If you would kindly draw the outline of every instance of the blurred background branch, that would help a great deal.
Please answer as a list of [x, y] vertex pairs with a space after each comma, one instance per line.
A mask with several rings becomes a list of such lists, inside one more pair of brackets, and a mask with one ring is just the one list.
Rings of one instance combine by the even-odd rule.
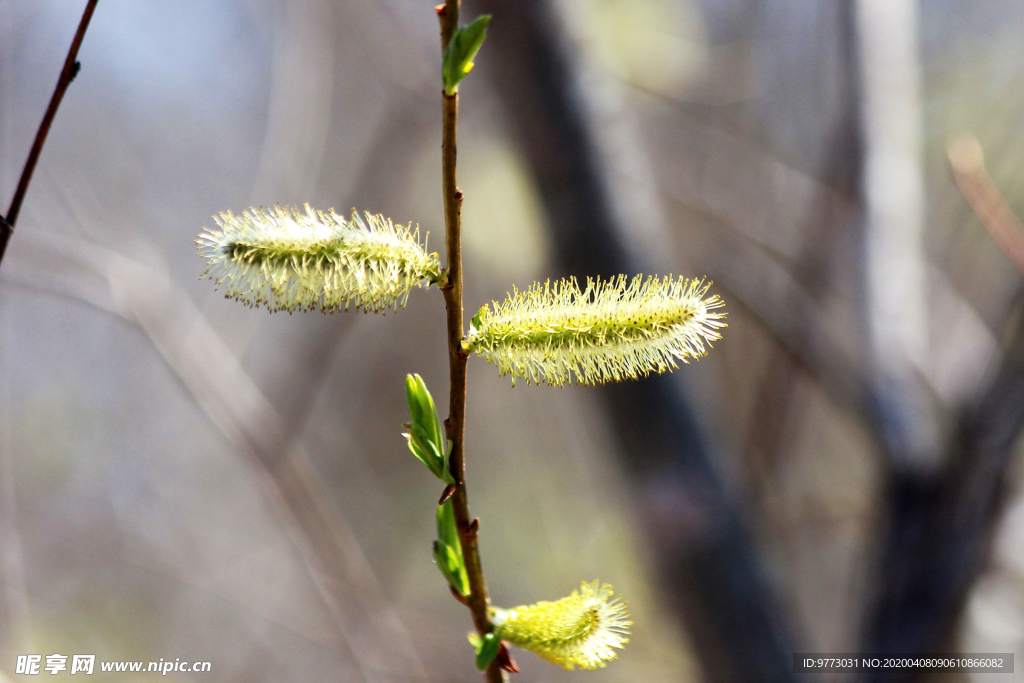
[[[580, 67], [557, 9], [545, 0], [478, 0], [481, 9], [496, 16], [489, 44], [496, 54], [493, 81], [543, 197], [557, 257], [565, 273], [577, 276], [672, 272], [673, 251], [634, 119], [614, 84]], [[655, 552], [663, 589], [695, 638], [705, 674], [711, 680], [730, 681], [790, 680], [792, 645], [774, 595], [751, 540], [745, 511], [728, 491], [714, 465], [714, 446], [691, 406], [680, 374], [606, 387], [601, 393], [618, 434], [625, 472], [632, 478], [643, 528]]]
[[950, 142], [947, 154], [954, 178], [968, 204], [1004, 255], [1024, 277], [1024, 227], [999, 192], [984, 166], [984, 155], [979, 142], [971, 134], [965, 134]]
[[[1007, 473], [1024, 420], [1024, 339], [1019, 310], [1011, 317], [1002, 346], [1002, 363], [989, 382], [958, 418], [944, 452], [938, 455], [943, 467], [936, 472], [895, 471], [890, 482], [891, 510], [878, 580], [879, 598], [867, 623], [865, 651], [929, 653], [939, 650], [952, 641], [971, 587], [986, 563], [997, 522], [1005, 504]], [[949, 147], [949, 159], [956, 180], [978, 218], [1010, 261], [1014, 261], [1024, 231], [984, 169], [980, 147], [975, 138], [962, 136]], [[886, 672], [873, 680], [913, 680], [914, 674]]]
[[[31, 236], [28, 251], [19, 262], [13, 279], [31, 286], [44, 286], [55, 293], [81, 300], [140, 327], [153, 346], [232, 447], [246, 455], [297, 552], [301, 555], [333, 619], [339, 641], [359, 666], [364, 681], [389, 680], [397, 671], [405, 678], [427, 678], [404, 626], [382, 591], [354, 533], [323, 490], [316, 469], [302, 445], [290, 441], [284, 421], [244, 370], [229, 348], [185, 294], [162, 271], [85, 242]], [[90, 281], [97, 286], [83, 289]]]

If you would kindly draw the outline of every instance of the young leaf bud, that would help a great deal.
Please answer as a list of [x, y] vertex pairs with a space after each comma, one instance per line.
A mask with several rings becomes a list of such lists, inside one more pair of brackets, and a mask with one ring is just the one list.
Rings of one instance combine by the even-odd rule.
[[457, 91], [459, 82], [470, 72], [474, 65], [473, 60], [484, 42], [487, 28], [491, 19], [491, 15], [482, 15], [469, 24], [456, 30], [449, 44], [445, 50], [443, 58], [442, 72], [445, 94], [451, 96]]
[[422, 461], [432, 473], [447, 484], [454, 483], [447, 464], [447, 456], [450, 449], [432, 397], [423, 380], [418, 374], [406, 376], [406, 386], [407, 402], [411, 420], [408, 433], [404, 434], [408, 440], [408, 446], [415, 456]]

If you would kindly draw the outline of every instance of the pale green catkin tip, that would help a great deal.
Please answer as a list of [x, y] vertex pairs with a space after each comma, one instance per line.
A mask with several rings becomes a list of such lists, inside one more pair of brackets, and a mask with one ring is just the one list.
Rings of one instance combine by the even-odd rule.
[[579, 591], [574, 591], [570, 596], [554, 602], [540, 602], [507, 610], [495, 609], [495, 635], [523, 649], [530, 650], [551, 663], [572, 671], [576, 665], [583, 669], [601, 668], [618, 656], [616, 651], [627, 644], [631, 622], [624, 603], [614, 597], [612, 587], [595, 581], [591, 584], [583, 583]]
[[534, 284], [524, 292], [514, 290], [504, 302], [483, 307], [474, 319], [462, 348], [482, 355], [504, 375], [525, 379], [529, 383], [546, 383], [559, 387], [571, 382], [590, 385], [635, 378], [668, 371], [705, 355], [712, 342], [720, 339], [726, 313], [718, 311], [725, 305], [717, 295], [707, 296], [710, 283], [700, 279], [619, 276], [610, 280], [588, 279], [584, 290], [572, 279]]
[[207, 261], [208, 268], [205, 274], [227, 289], [225, 295], [254, 307], [264, 306], [270, 311], [319, 310], [326, 313], [353, 307], [375, 312], [404, 306], [410, 289], [440, 280], [441, 270], [437, 254], [428, 254], [418, 239], [418, 231], [398, 225], [381, 215], [359, 214], [354, 210], [348, 220], [332, 211], [315, 211], [306, 204], [302, 209], [295, 207], [251, 208], [240, 216], [227, 212], [215, 217], [219, 230], [204, 229], [196, 241], [198, 253]]

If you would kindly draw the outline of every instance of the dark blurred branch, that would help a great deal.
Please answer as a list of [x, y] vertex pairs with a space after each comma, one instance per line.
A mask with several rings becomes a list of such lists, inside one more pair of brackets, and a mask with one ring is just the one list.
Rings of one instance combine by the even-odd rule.
[[[1004, 346], [1001, 366], [992, 380], [960, 418], [946, 447], [941, 471], [893, 471], [887, 487], [888, 518], [878, 571], [878, 595], [867, 618], [863, 651], [923, 654], [938, 651], [951, 642], [971, 588], [989, 556], [992, 538], [1004, 500], [1007, 474], [1024, 421], [1024, 316], [1017, 306]], [[955, 177], [971, 207], [1002, 250], [1017, 265], [1023, 235], [1020, 224], [984, 170], [980, 147], [971, 137], [952, 144], [949, 154]], [[912, 673], [888, 671], [869, 678], [873, 681], [910, 681], [924, 677]]]
[[[955, 434], [947, 451], [948, 464], [941, 472], [930, 474], [895, 472], [889, 482], [887, 496], [891, 509], [888, 529], [877, 582], [881, 591], [869, 615], [863, 651], [922, 654], [940, 651], [951, 643], [969, 591], [989, 556], [992, 535], [1002, 507], [1007, 473], [1024, 418], [1024, 316], [1019, 313], [998, 374], [973, 408], [959, 420]], [[887, 672], [871, 677], [871, 681], [911, 681], [919, 677], [907, 672]]]
[[56, 87], [35, 137], [6, 216], [0, 218], [0, 263], [2, 263], [6, 248], [15, 226], [31, 179], [58, 108], [68, 87], [77, 74], [81, 65], [75, 60], [98, 0], [88, 0], [77, 30], [73, 39]]
[[618, 223], [612, 193], [597, 139], [599, 134], [590, 128], [576, 68], [565, 53], [562, 24], [547, 0], [477, 0], [476, 6], [496, 16], [489, 31], [488, 45], [499, 56], [485, 66], [494, 75], [493, 83], [509, 115], [514, 134], [531, 167], [544, 204], [558, 256], [567, 270], [578, 275], [614, 276], [620, 272], [636, 272], [638, 264], [632, 262], [628, 236]]
[[[716, 473], [714, 448], [699, 426], [694, 411], [681, 388], [682, 373], [606, 387], [602, 392], [621, 439], [626, 469], [640, 493], [636, 500], [656, 557], [668, 603], [686, 623], [709, 681], [793, 681], [790, 636], [781, 620], [778, 598], [774, 595], [755, 550], [745, 516]], [[498, 57], [487, 64], [518, 140], [531, 166], [544, 202], [559, 261], [567, 272], [581, 276], [633, 273], [651, 266], [649, 245], [658, 243], [648, 216], [632, 214], [622, 206], [637, 197], [625, 197], [599, 141], [622, 135], [622, 128], [603, 120], [599, 127], [591, 116], [596, 95], [569, 54], [563, 27], [551, 3], [544, 0], [477, 0], [476, 5], [495, 15], [487, 44]], [[646, 233], [637, 232], [637, 224], [647, 221]]]

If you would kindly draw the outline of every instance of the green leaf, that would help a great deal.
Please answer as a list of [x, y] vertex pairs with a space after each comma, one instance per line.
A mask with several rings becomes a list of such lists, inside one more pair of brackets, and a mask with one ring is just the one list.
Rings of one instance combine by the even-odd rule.
[[442, 71], [445, 93], [450, 96], [457, 91], [458, 83], [467, 75], [474, 65], [473, 60], [480, 49], [486, 36], [486, 30], [491, 19], [491, 15], [482, 15], [468, 25], [461, 27], [455, 32], [444, 53]]
[[443, 478], [445, 462], [444, 458], [437, 449], [437, 445], [432, 441], [420, 425], [416, 424], [412, 424], [410, 428], [410, 433], [409, 437], [411, 446], [414, 444], [423, 455], [422, 457], [414, 451], [417, 455], [437, 477]]
[[415, 439], [409, 434], [404, 434], [407, 438], [407, 443], [410, 450], [429, 470], [437, 476], [440, 476], [436, 470], [437, 462], [429, 450], [425, 449], [419, 441]]
[[407, 403], [411, 418], [414, 423], [422, 421], [423, 417], [421, 406], [420, 385], [417, 379], [420, 379], [418, 375], [409, 374], [406, 378]]
[[451, 500], [447, 500], [444, 504], [438, 506], [437, 515], [437, 528], [438, 538], [458, 550], [459, 557], [462, 557], [460, 540], [454, 514], [453, 504]]
[[435, 540], [433, 544], [433, 552], [435, 563], [451, 587], [464, 597], [468, 597], [470, 593], [468, 575], [462, 561], [461, 552], [441, 540]]
[[434, 558], [449, 584], [458, 592], [466, 598], [470, 593], [469, 581], [455, 519], [451, 499], [439, 506], [437, 512], [437, 530], [439, 540], [434, 541]]
[[451, 549], [442, 541], [434, 539], [432, 546], [433, 556], [435, 563], [450, 585], [455, 586], [456, 581], [453, 581], [453, 570]]
[[447, 454], [450, 450], [443, 427], [431, 395], [420, 375], [406, 375], [406, 390], [410, 421], [408, 438], [410, 450], [424, 463], [433, 474], [448, 484], [454, 483], [447, 466]]
[[454, 485], [455, 481], [450, 470], [450, 459], [453, 443], [448, 442], [444, 458], [444, 463], [445, 463], [443, 480], [448, 484]]
[[470, 325], [470, 334], [472, 335], [477, 333], [480, 329], [482, 325], [484, 317], [488, 309], [487, 304], [478, 309], [476, 314], [472, 317]]
[[477, 648], [476, 659], [476, 666], [479, 671], [485, 671], [497, 655], [500, 648], [500, 639], [496, 637], [494, 633], [486, 633], [483, 638], [478, 640], [479, 644]]
[[444, 429], [441, 421], [438, 415], [434, 401], [422, 378], [418, 375], [414, 375], [414, 379], [417, 385], [420, 398], [421, 406], [423, 413], [423, 426], [430, 431], [431, 437], [435, 444], [438, 444], [438, 451], [443, 452], [446, 439]]

